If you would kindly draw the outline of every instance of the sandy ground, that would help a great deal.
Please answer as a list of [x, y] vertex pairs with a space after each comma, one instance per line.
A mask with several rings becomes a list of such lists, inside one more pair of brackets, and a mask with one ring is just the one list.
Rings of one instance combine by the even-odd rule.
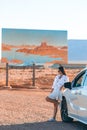
[[57, 122], [47, 122], [47, 121], [51, 116], [52, 118], [53, 110], [53, 106], [51, 103], [47, 103], [45, 100], [45, 97], [49, 94], [49, 90], [33, 89], [11, 89], [7, 90], [7, 89], [2, 90], [4, 89], [0, 90], [0, 130], [68, 130], [87, 130], [87, 126], [75, 121], [72, 123], [64, 123], [61, 121], [60, 112], [58, 112], [57, 117]]

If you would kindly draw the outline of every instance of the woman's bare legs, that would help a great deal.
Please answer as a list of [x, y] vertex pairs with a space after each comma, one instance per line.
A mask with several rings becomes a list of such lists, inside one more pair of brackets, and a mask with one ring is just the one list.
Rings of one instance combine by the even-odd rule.
[[56, 119], [56, 117], [58, 109], [58, 102], [56, 103], [54, 103], [54, 109], [53, 118]]
[[56, 119], [56, 117], [58, 109], [58, 101], [54, 99], [50, 99], [49, 97], [46, 97], [46, 101], [50, 102], [54, 104], [54, 109], [53, 118]]

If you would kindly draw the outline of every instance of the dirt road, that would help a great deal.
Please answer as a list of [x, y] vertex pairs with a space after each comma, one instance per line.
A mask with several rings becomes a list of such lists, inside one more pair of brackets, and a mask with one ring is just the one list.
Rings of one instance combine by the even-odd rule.
[[61, 120], [60, 116], [60, 112], [58, 112], [57, 117], [57, 121], [55, 122], [47, 122], [47, 121], [51, 116], [52, 118], [53, 108], [52, 104], [48, 103], [45, 101], [45, 97], [49, 94], [49, 90], [32, 89], [19, 89], [15, 90], [11, 89], [12, 90], [0, 90], [0, 130], [87, 130], [87, 126], [83, 124], [76, 121], [75, 121], [72, 123], [63, 123]]

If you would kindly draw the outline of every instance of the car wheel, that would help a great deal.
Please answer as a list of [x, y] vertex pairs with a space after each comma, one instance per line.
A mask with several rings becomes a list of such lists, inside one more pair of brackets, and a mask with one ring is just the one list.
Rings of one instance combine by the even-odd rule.
[[63, 99], [61, 103], [61, 117], [63, 122], [72, 122], [74, 120], [72, 118], [68, 117], [68, 113], [67, 104], [65, 99]]

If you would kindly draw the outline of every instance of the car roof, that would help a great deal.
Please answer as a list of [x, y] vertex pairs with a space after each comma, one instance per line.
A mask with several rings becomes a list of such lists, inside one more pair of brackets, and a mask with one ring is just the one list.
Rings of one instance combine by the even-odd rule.
[[79, 72], [76, 74], [79, 75], [80, 73], [84, 73], [82, 72], [87, 71], [87, 67], [86, 67]]
[[85, 71], [86, 70], [87, 72], [87, 67], [86, 67], [80, 71]]

